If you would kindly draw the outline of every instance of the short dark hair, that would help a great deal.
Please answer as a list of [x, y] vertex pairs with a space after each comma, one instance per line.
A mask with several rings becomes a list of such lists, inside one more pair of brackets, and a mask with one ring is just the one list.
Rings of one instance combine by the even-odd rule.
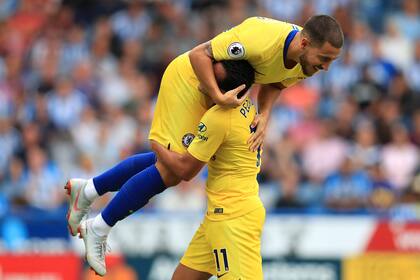
[[326, 42], [330, 43], [333, 47], [337, 48], [341, 48], [343, 46], [344, 38], [342, 30], [340, 25], [333, 17], [326, 15], [318, 15], [310, 17], [305, 23], [302, 32], [309, 37], [310, 40], [317, 46], [322, 46]]
[[222, 80], [218, 82], [219, 88], [226, 92], [235, 88], [245, 83], [246, 87], [238, 95], [239, 98], [245, 94], [250, 87], [251, 87], [255, 80], [255, 70], [248, 61], [244, 60], [223, 60], [219, 62], [223, 65], [226, 72], [226, 77]]

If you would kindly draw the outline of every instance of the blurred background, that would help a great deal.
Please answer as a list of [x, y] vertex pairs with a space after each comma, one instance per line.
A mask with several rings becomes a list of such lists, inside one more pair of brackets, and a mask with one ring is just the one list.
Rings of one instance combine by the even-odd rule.
[[[173, 58], [251, 16], [265, 16], [302, 25], [313, 14], [330, 14], [341, 23], [345, 36], [345, 46], [339, 60], [333, 63], [329, 70], [284, 91], [274, 107], [265, 145], [260, 181], [260, 193], [268, 213], [262, 243], [265, 279], [296, 280], [420, 279], [420, 210], [418, 202], [420, 198], [420, 2], [416, 0], [160, 0], [0, 0], [0, 279], [96, 279], [83, 262], [83, 243], [68, 235], [65, 216], [67, 205], [63, 187], [67, 179], [73, 177], [90, 178], [132, 154], [150, 150], [147, 138], [160, 81], [164, 69]], [[171, 189], [158, 196], [143, 210], [117, 225], [110, 236], [111, 254], [107, 260], [109, 273], [104, 279], [135, 279], [168, 280], [203, 216], [205, 206], [204, 185], [207, 176], [205, 170], [194, 180]], [[93, 212], [98, 211], [113, 197], [111, 193], [96, 203]]]

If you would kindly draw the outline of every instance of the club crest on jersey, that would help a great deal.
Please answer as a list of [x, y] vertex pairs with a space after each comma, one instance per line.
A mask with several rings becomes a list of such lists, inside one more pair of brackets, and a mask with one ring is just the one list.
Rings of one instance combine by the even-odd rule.
[[204, 123], [200, 122], [198, 126], [198, 131], [201, 132], [205, 132], [207, 129], [206, 125]]
[[191, 143], [193, 140], [195, 136], [195, 135], [191, 133], [188, 133], [184, 135], [182, 139], [182, 143], [184, 147], [188, 148]]
[[244, 57], [245, 53], [245, 49], [244, 49], [243, 45], [238, 42], [233, 42], [235, 43], [230, 44], [227, 51], [228, 51], [228, 55], [232, 58], [237, 59]]

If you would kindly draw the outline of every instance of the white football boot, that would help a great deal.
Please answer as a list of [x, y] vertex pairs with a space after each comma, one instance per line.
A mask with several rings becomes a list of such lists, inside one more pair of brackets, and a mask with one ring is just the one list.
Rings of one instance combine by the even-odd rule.
[[79, 237], [83, 239], [85, 245], [86, 255], [86, 259], [91, 268], [100, 276], [104, 276], [106, 273], [105, 254], [108, 249], [106, 241], [108, 236], [99, 236], [92, 230], [92, 226], [94, 219], [89, 219], [87, 220], [83, 220], [80, 224], [78, 231], [80, 235]]
[[69, 203], [67, 215], [68, 225], [69, 230], [72, 236], [77, 236], [77, 231], [81, 221], [85, 217], [88, 212], [90, 208], [91, 203], [86, 197], [84, 190], [88, 180], [82, 179], [70, 179], [66, 184], [64, 188], [66, 189], [69, 196]]

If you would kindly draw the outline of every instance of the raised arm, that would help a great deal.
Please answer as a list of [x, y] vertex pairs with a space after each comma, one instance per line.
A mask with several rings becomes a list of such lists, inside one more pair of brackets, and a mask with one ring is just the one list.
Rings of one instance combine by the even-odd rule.
[[217, 104], [221, 106], [230, 107], [236, 107], [242, 104], [247, 96], [247, 93], [238, 100], [237, 95], [245, 88], [245, 84], [240, 86], [223, 94], [219, 88], [216, 80], [213, 68], [213, 60], [214, 60], [210, 42], [206, 42], [192, 49], [189, 53], [190, 62], [197, 77], [200, 82], [200, 86], [201, 90], [208, 95]]
[[250, 151], [256, 151], [263, 143], [265, 137], [267, 125], [270, 118], [273, 105], [280, 93], [285, 87], [280, 83], [271, 84], [261, 85], [258, 95], [258, 114], [254, 119], [253, 123], [250, 125], [253, 127], [257, 127], [256, 131], [252, 135], [248, 141]]
[[188, 181], [195, 177], [202, 168], [206, 163], [199, 160], [195, 158], [187, 152], [183, 154], [180, 154], [169, 150], [155, 141], [151, 141], [151, 145], [152, 149], [156, 152], [158, 159], [172, 172], [177, 176], [182, 179]]

